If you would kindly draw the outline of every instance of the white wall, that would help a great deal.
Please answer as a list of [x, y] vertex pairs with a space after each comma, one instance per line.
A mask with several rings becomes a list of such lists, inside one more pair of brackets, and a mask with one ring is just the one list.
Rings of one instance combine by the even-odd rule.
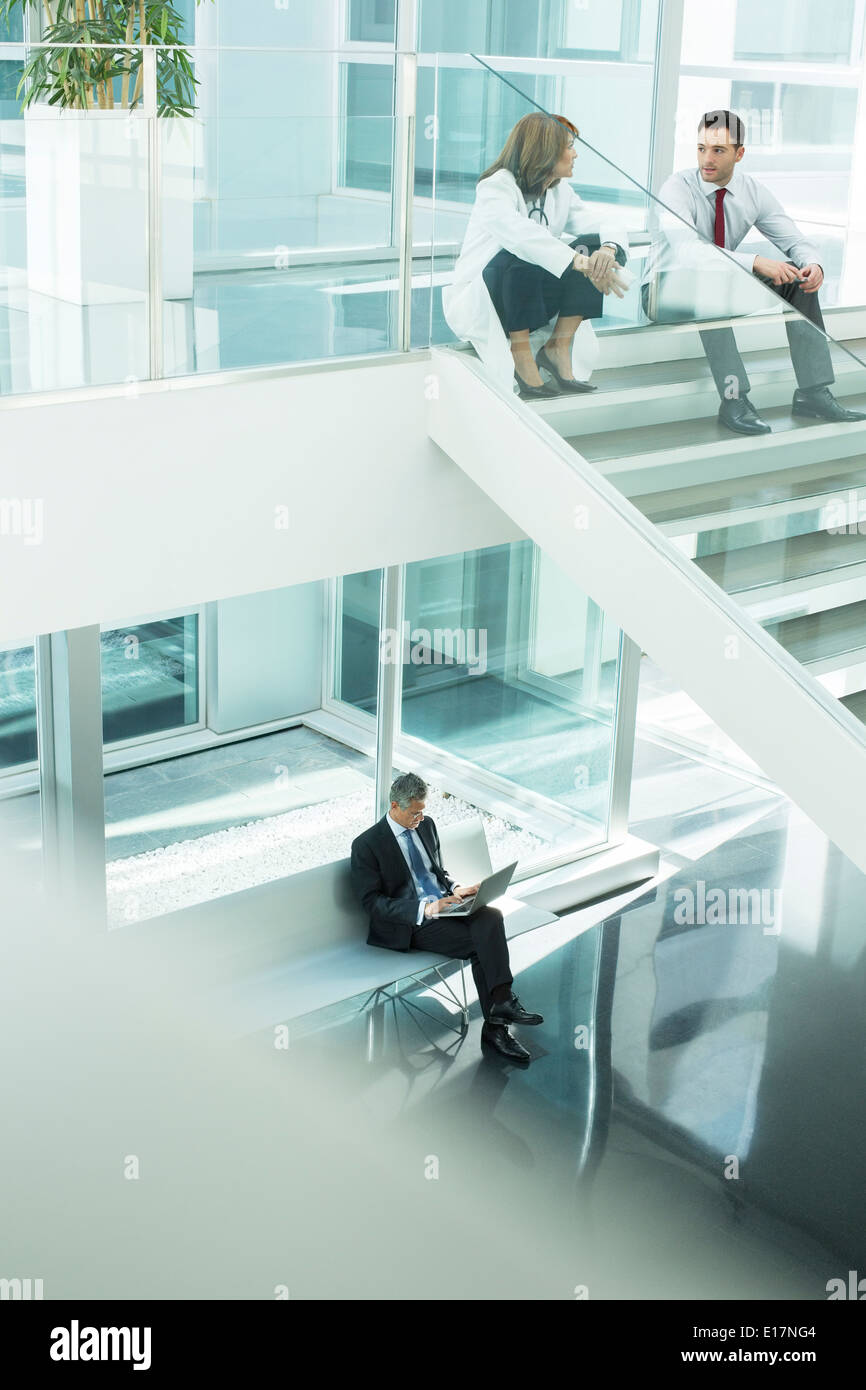
[[322, 688], [324, 621], [327, 585], [321, 581], [224, 600], [207, 606], [208, 726], [219, 734], [320, 708]]
[[128, 393], [122, 386], [104, 398], [43, 405], [23, 397], [0, 401], [4, 462], [0, 501], [18, 502], [21, 518], [42, 516], [42, 539], [31, 545], [24, 524], [15, 532], [16, 508], [6, 508], [0, 541], [0, 639], [27, 640], [39, 633], [101, 621], [109, 615], [149, 613], [517, 539], [523, 535], [427, 437], [425, 392], [435, 388], [427, 356], [347, 368], [209, 385], [168, 383]]

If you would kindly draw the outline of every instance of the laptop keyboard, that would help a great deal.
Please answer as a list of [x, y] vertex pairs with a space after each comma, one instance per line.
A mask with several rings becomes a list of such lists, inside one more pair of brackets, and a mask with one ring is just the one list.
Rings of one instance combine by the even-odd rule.
[[458, 903], [454, 904], [440, 910], [440, 916], [445, 915], [450, 915], [458, 911], [472, 906], [477, 895], [463, 899]]

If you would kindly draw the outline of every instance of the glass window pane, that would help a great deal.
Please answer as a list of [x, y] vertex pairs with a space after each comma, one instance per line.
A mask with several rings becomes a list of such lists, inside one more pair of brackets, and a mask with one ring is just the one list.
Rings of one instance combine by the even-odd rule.
[[[206, 606], [208, 687], [207, 726], [191, 738], [176, 730], [168, 737], [109, 753], [105, 781], [107, 881], [109, 921], [112, 927], [135, 923], [347, 857], [352, 840], [375, 819], [373, 758], [352, 745], [352, 738], [368, 746], [369, 734], [346, 721], [347, 743], [306, 724], [306, 716], [321, 715], [326, 646], [326, 583], [314, 582], [216, 600]], [[149, 645], [145, 641], [146, 624], [112, 632], [106, 660], [113, 677], [104, 687], [105, 711], [123, 709], [122, 697], [135, 695], [146, 706], [177, 698], [143, 675], [138, 687], [129, 687], [129, 669], [168, 655], [180, 660], [153, 631]], [[366, 696], [358, 667], [378, 666], [378, 610], [376, 606], [370, 653], [346, 642], [346, 686], [355, 674], [360, 698]], [[354, 638], [363, 638], [369, 629], [364, 608], [348, 602], [358, 624], [345, 623]], [[139, 655], [127, 657], [123, 638], [139, 637]], [[361, 575], [346, 587], [356, 601], [365, 588]]]
[[32, 645], [16, 645], [0, 649], [0, 769], [4, 770], [36, 762], [37, 757], [35, 651]]
[[335, 697], [375, 717], [377, 710], [379, 655], [379, 629], [382, 573], [380, 569], [343, 576], [340, 582], [340, 595], [338, 605]]
[[349, 0], [349, 39], [357, 41], [394, 43], [396, 30], [396, 0]]
[[527, 541], [413, 563], [406, 570], [406, 613], [408, 644], [403, 670], [402, 732], [429, 745], [438, 770], [429, 778], [441, 792], [463, 798], [535, 837], [535, 857], [602, 842], [606, 838], [619, 636], [595, 606]]
[[[35, 647], [33, 643], [13, 642], [0, 645], [0, 875], [13, 896], [20, 893], [22, 902], [40, 891], [42, 879], [41, 795], [34, 766], [38, 757], [36, 711]], [[14, 795], [7, 779], [17, 775]]]
[[569, 49], [598, 52], [605, 51], [618, 55], [621, 43], [624, 0], [606, 0], [605, 5], [567, 5], [564, 40], [564, 46]]
[[[16, 95], [22, 72], [22, 63], [12, 60], [2, 60], [0, 64], [0, 119], [7, 120], [16, 120], [21, 118], [21, 111], [20, 107], [21, 97]], [[19, 195], [23, 197], [24, 191], [22, 176]]]
[[198, 615], [189, 615], [105, 632], [101, 636], [104, 740], [106, 744], [130, 739], [145, 738], [156, 733], [198, 723]]
[[345, 65], [346, 85], [346, 106], [344, 182], [346, 186], [390, 193], [392, 178], [393, 138], [394, 71], [393, 66], [373, 63], [353, 63]]
[[559, 27], [549, 24], [549, 10], [542, 0], [520, 0], [519, 5], [512, 0], [420, 0], [420, 49], [424, 52], [454, 53], [470, 51], [515, 56], [549, 56], [555, 43]]
[[[752, 60], [773, 59], [782, 61], [848, 63], [850, 54], [855, 11], [855, 0], [836, 0], [829, 6], [825, 0], [786, 0], [782, 5], [776, 0], [740, 0], [736, 7], [735, 60]], [[710, 20], [712, 12], [710, 7], [706, 12]]]
[[15, 10], [8, 17], [0, 16], [0, 42], [21, 42], [23, 38], [23, 14], [21, 10]]

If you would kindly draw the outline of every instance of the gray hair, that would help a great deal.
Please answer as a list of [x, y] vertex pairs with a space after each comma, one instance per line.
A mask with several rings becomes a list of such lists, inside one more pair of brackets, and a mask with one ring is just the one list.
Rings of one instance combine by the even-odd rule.
[[400, 775], [392, 782], [389, 795], [391, 803], [396, 802], [401, 809], [407, 809], [411, 802], [415, 800], [425, 800], [428, 789], [427, 784], [416, 774], [411, 772]]

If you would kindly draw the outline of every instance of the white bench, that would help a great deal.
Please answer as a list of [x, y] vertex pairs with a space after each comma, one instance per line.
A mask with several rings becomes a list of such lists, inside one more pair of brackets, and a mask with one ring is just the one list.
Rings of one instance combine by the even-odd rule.
[[[211, 990], [232, 1037], [246, 1036], [366, 993], [361, 1009], [371, 1000], [396, 999], [418, 987], [427, 976], [435, 975], [434, 988], [442, 987], [462, 1014], [462, 1032], [469, 1025], [463, 962], [434, 952], [401, 952], [367, 945], [368, 917], [353, 896], [348, 858], [166, 915], [134, 928], [153, 944], [187, 960], [198, 981]], [[444, 863], [462, 882], [476, 881], [491, 870], [481, 822], [471, 822], [450, 830], [439, 827]], [[509, 938], [557, 920], [554, 914], [510, 897], [499, 900]], [[461, 976], [462, 1000], [453, 992], [444, 971]]]

